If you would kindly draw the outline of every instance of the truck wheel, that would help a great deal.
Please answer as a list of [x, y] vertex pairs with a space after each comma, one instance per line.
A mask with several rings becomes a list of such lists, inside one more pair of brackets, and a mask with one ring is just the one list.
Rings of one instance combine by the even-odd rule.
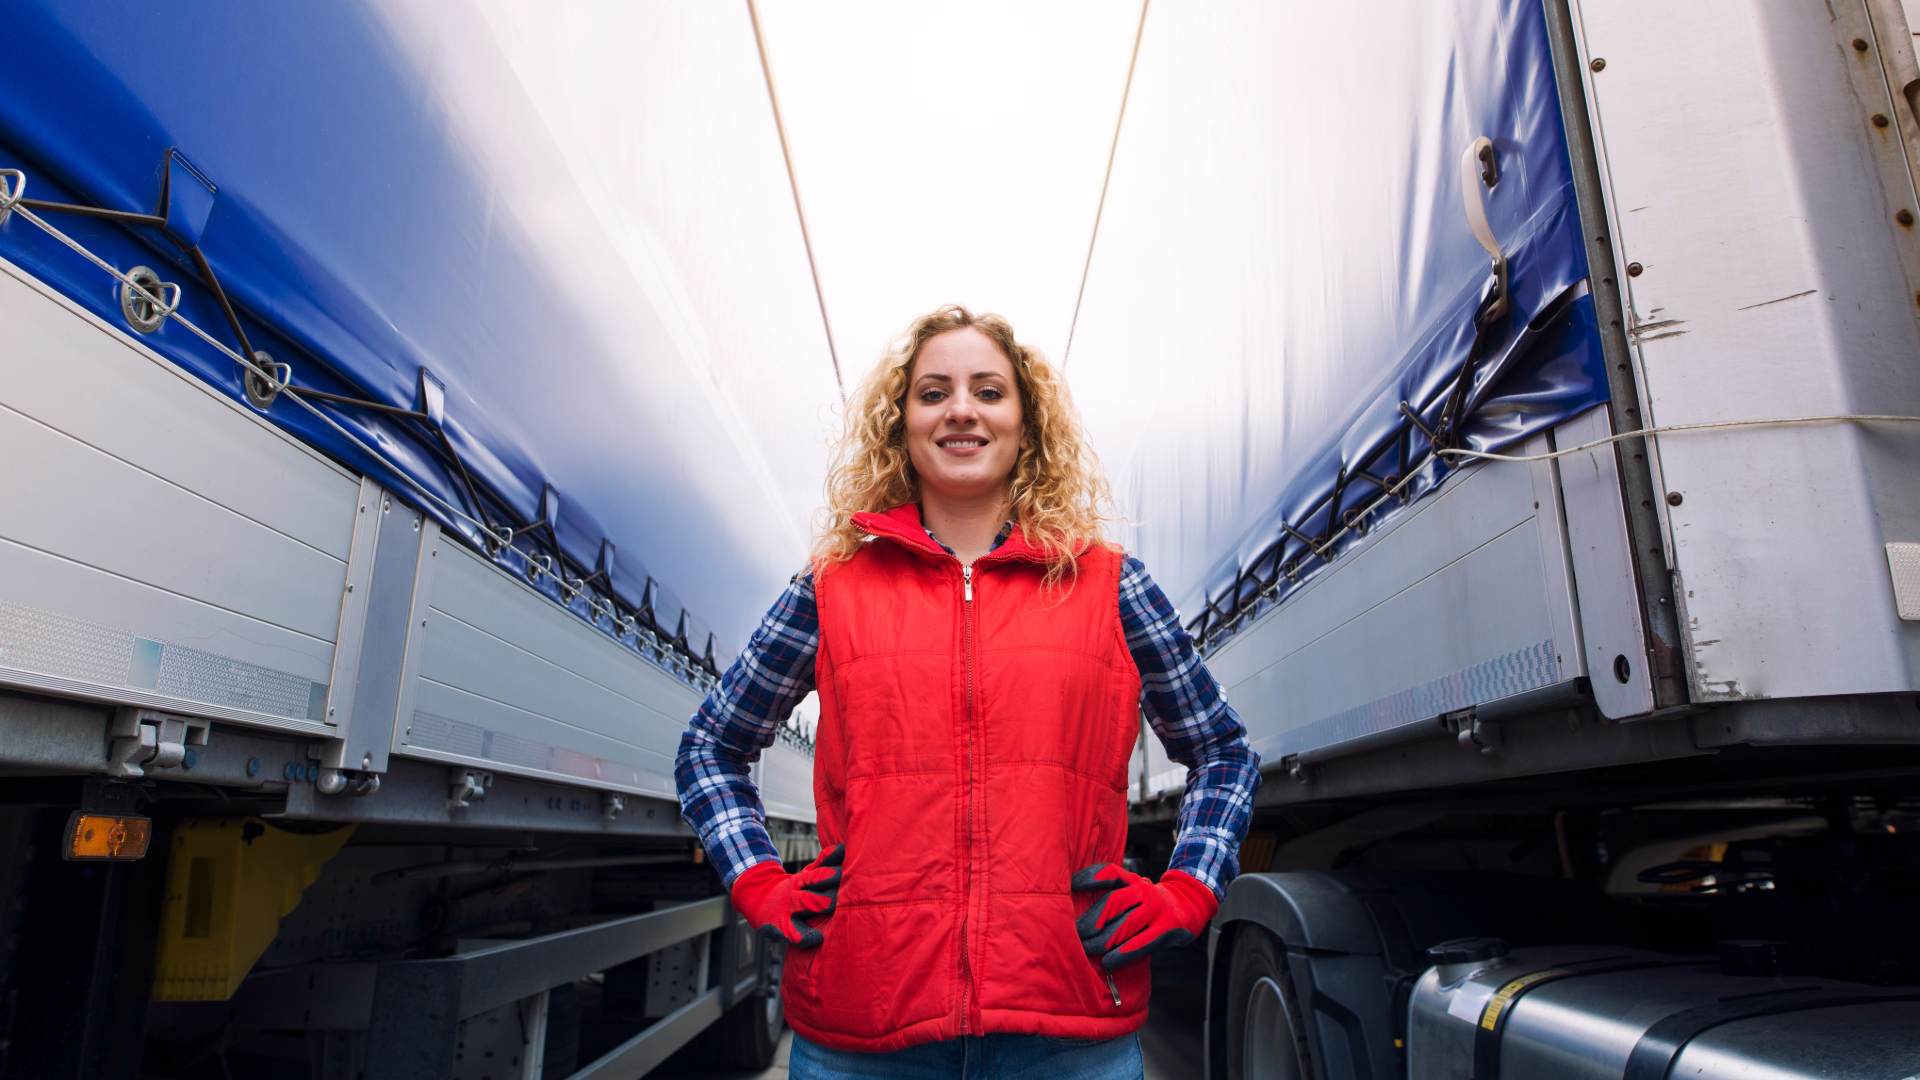
[[1265, 929], [1244, 924], [1235, 935], [1228, 986], [1226, 1055], [1228, 1080], [1311, 1080], [1315, 1075], [1307, 1046], [1303, 1016], [1289, 971], [1284, 946]]
[[781, 960], [784, 949], [762, 937], [761, 946], [778, 950], [769, 965], [767, 987], [760, 992], [740, 1000], [696, 1040], [695, 1056], [704, 1067], [725, 1070], [760, 1071], [772, 1066], [785, 1023], [780, 991]]

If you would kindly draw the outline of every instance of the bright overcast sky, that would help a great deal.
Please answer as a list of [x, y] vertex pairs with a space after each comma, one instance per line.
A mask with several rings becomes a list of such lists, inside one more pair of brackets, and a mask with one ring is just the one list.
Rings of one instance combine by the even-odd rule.
[[1006, 315], [1023, 339], [1058, 360], [1065, 346], [1120, 106], [1140, 8], [1106, 0], [1059, 2], [898, 3], [893, 0], [763, 0], [759, 9], [841, 363], [850, 384], [914, 316], [950, 301]]
[[[581, 0], [556, 7], [513, 0], [376, 0], [529, 239], [607, 348], [624, 357], [654, 413], [635, 422], [671, 425], [672, 460], [655, 460], [686, 493], [674, 516], [732, 547], [627, 523], [623, 534], [658, 576], [738, 641], [805, 554], [840, 402], [819, 310], [824, 299], [845, 384], [850, 388], [913, 317], [950, 302], [1005, 315], [1025, 342], [1064, 362], [1143, 6], [1111, 0], [945, 4], [868, 0], [759, 0], [760, 23], [793, 162], [789, 181], [747, 3]], [[1274, 34], [1248, 33], [1247, 19], [1199, 5], [1150, 14], [1070, 369], [1091, 432], [1130, 519], [1165, 524], [1166, 544], [1133, 530], [1120, 538], [1153, 554], [1156, 575], [1189, 600], [1207, 564], [1240, 530], [1237, 442], [1216, 453], [1211, 434], [1245, 428], [1175, 399], [1237, 402], [1239, 329], [1248, 262], [1235, 253], [1249, 221], [1220, 180], [1264, 173], [1239, 158], [1273, 129], [1274, 88], [1256, 79]], [[657, 311], [674, 347], [640, 346], [629, 331], [634, 303]], [[816, 266], [809, 268], [791, 184], [803, 198]], [[1184, 430], [1202, 442], [1197, 465], [1166, 441]], [[1149, 467], [1168, 473], [1172, 494], [1135, 476]], [[1186, 357], [1172, 394], [1169, 356]], [[1206, 326], [1233, 340], [1196, 339]], [[1229, 130], [1215, 120], [1247, 115]]]

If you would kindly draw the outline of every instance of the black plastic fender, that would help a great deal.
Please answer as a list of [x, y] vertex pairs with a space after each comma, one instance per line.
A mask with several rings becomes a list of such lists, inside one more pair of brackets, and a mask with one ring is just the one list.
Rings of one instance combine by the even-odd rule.
[[1209, 938], [1208, 998], [1204, 1039], [1208, 1080], [1225, 1080], [1227, 983], [1234, 936], [1252, 926], [1266, 930], [1284, 943], [1298, 998], [1307, 1014], [1309, 1049], [1325, 1080], [1388, 1080], [1402, 1073], [1393, 1012], [1397, 971], [1387, 955], [1387, 945], [1363, 892], [1351, 886], [1365, 882], [1365, 875], [1337, 874], [1318, 870], [1241, 875], [1229, 886]]

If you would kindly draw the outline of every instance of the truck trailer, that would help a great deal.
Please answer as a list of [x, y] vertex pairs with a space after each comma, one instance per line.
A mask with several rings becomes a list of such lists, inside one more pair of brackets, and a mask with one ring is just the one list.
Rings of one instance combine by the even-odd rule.
[[[1194, 360], [1163, 359], [1170, 400], [1160, 418], [1176, 442], [1107, 463], [1142, 514], [1134, 543], [1150, 566], [1200, 556], [1182, 612], [1263, 759], [1253, 825], [1208, 943], [1204, 1050], [1208, 1077], [1903, 1077], [1920, 1061], [1920, 579], [1920, 454], [1920, 249], [1915, 240], [1919, 76], [1907, 14], [1892, 0], [1820, 3], [1474, 0], [1392, 7], [1153, 8], [1109, 198], [1082, 318], [1139, 340], [1137, 371], [1182, 327], [1243, 313]], [[1185, 769], [1141, 739], [1131, 855], [1146, 870], [1164, 864]], [[1207, 207], [1177, 230], [1147, 225], [1154, 204]], [[1235, 82], [1206, 75], [1247, 54], [1267, 58]], [[1086, 338], [1086, 355], [1127, 344]]]
[[[1909, 1076], [1920, 1061], [1920, 419], [1920, 63], [1897, 0], [1437, 0], [1399, 5], [1147, 5], [1068, 349], [1062, 358], [1130, 522], [1122, 535], [1176, 600], [1264, 762], [1251, 833], [1204, 949], [1204, 1054], [1209, 1077]], [[0, 1076], [635, 1077], [668, 1060], [764, 1067], [780, 1031], [778, 944], [741, 924], [679, 814], [670, 763], [684, 724], [805, 549], [794, 512], [814, 471], [778, 404], [834, 398], [838, 362], [820, 331], [805, 255], [748, 7], [677, 5], [624, 80], [642, 106], [594, 152], [543, 137], [569, 119], [469, 18], [434, 3], [98, 10], [34, 0], [8, 10], [0, 46], [0, 421], [9, 467], [0, 535]], [[808, 726], [792, 722], [754, 766], [773, 835], [789, 863], [816, 856]], [[1184, 772], [1142, 728], [1127, 858], [1149, 873], [1168, 858]], [[721, 125], [758, 125], [760, 156], [678, 168]], [[745, 397], [728, 364], [771, 354], [765, 400]], [[608, 181], [614, 160], [650, 161], [643, 185]], [[715, 87], [759, 76], [751, 111]]]
[[[676, 494], [696, 474], [737, 473], [660, 309], [612, 281], [607, 290], [624, 335], [610, 344], [554, 285], [527, 218], [561, 227], [574, 206], [508, 205], [511, 166], [475, 159], [423, 69], [399, 53], [412, 31], [356, 6], [94, 11], [59, 3], [9, 8], [0, 46], [0, 425], [8, 468], [0, 536], [0, 1076], [25, 1077], [635, 1077], [669, 1058], [764, 1068], [780, 1033], [780, 947], [739, 920], [679, 812], [671, 766], [681, 731], [739, 643], [660, 561], [659, 525], [707, 523]], [[755, 767], [783, 857], [815, 857], [809, 735], [791, 724]], [[700, 539], [746, 588], [775, 589], [781, 578], [716, 535]]]

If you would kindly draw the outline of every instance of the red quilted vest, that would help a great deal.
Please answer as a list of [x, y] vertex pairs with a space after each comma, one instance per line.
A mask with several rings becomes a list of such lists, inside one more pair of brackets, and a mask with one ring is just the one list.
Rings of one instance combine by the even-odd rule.
[[1077, 582], [1043, 593], [1044, 556], [1016, 531], [998, 550], [974, 562], [970, 585], [960, 563], [926, 536], [915, 505], [855, 518], [874, 537], [850, 561], [822, 566], [814, 576], [822, 636], [815, 669], [821, 708], [814, 778], [821, 842], [846, 845], [844, 880], [821, 948], [788, 951], [782, 988], [788, 1020], [806, 1038], [841, 1050], [884, 1051], [971, 1034], [1018, 1032], [1077, 1038], [1118, 1038], [1142, 1026], [1150, 992], [1148, 964], [1130, 965], [1109, 980], [1081, 945], [1073, 921], [1092, 901], [1068, 888], [1076, 869], [1122, 858], [1126, 831], [1126, 768], [1138, 731], [1139, 674], [1126, 645], [1117, 607], [1122, 555], [1097, 545], [1080, 556]]

